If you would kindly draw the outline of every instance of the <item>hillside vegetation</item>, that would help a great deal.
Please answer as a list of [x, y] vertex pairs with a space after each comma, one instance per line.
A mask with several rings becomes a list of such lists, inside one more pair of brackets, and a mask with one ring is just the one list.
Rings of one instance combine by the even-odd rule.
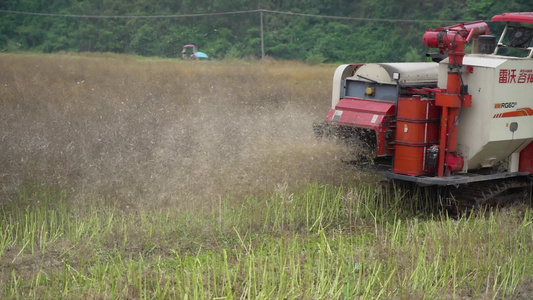
[[[31, 0], [3, 0], [0, 5], [0, 50], [9, 52], [28, 51], [51, 53], [62, 51], [75, 52], [106, 52], [136, 54], [146, 56], [179, 57], [183, 45], [193, 43], [214, 59], [261, 58], [260, 23], [260, 9], [339, 17], [334, 19], [269, 12], [263, 12], [265, 54], [276, 59], [286, 59], [314, 62], [375, 62], [416, 61], [423, 60], [426, 50], [419, 40], [426, 29], [468, 21], [481, 20], [489, 21], [493, 15], [514, 11], [532, 11], [531, 3], [527, 0], [500, 1], [492, 0], [443, 1], [431, 0], [411, 0], [405, 1], [383, 0], [362, 0], [256, 1], [244, 0], [234, 1], [212, 0], [184, 1], [155, 1], [137, 0], [133, 1]], [[95, 16], [126, 16], [131, 18], [95, 18], [16, 14], [5, 11], [21, 11], [34, 13]], [[209, 15], [213, 13], [244, 11], [254, 12], [220, 15]], [[489, 22], [490, 29], [499, 33], [502, 27]], [[205, 14], [201, 16], [176, 17], [176, 15]], [[134, 18], [141, 16], [170, 16], [174, 17]], [[342, 18], [362, 18], [367, 20], [347, 20]]]

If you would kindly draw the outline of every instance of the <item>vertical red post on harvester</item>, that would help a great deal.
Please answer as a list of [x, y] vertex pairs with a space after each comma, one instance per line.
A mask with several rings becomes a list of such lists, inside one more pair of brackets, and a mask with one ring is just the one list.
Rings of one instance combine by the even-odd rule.
[[441, 122], [437, 176], [441, 177], [449, 175], [453, 171], [457, 171], [463, 168], [463, 159], [457, 153], [457, 136], [458, 128], [457, 121], [461, 107], [471, 107], [471, 95], [467, 94], [463, 88], [461, 77], [463, 62], [465, 45], [471, 39], [483, 34], [489, 34], [489, 30], [487, 24], [481, 21], [459, 24], [447, 27], [441, 27], [436, 30], [428, 29], [422, 39], [424, 44], [431, 48], [438, 48], [442, 54], [448, 54], [448, 73], [446, 89], [441, 89], [435, 90], [435, 104], [442, 107], [441, 112]]

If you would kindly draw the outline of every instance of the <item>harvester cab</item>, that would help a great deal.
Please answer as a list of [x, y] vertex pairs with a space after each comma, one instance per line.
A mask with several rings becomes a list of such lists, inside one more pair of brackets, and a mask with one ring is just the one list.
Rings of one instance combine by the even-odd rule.
[[[533, 12], [525, 13], [506, 13], [492, 17], [492, 22], [505, 22], [506, 26], [498, 42], [490, 33], [488, 26], [483, 20], [426, 30], [421, 41], [430, 48], [435, 48], [439, 51], [430, 55], [434, 62], [345, 64], [338, 67], [333, 75], [332, 104], [324, 123], [314, 128], [317, 135], [329, 134], [342, 139], [356, 140], [373, 148], [371, 160], [375, 163], [369, 167], [389, 179], [424, 186], [453, 186], [456, 192], [451, 198], [463, 201], [463, 205], [474, 206], [519, 189], [532, 187], [533, 161], [533, 46]], [[465, 45], [472, 41], [472, 54], [465, 54]], [[468, 190], [472, 193], [457, 192]]]
[[504, 14], [493, 17], [492, 21], [502, 21], [506, 22], [506, 26], [494, 50], [494, 54], [513, 54], [517, 56], [522, 56], [528, 58], [533, 58], [533, 47], [532, 43], [533, 37], [533, 24], [530, 19], [531, 16], [527, 13], [517, 14], [518, 13], [510, 14], [504, 13]]

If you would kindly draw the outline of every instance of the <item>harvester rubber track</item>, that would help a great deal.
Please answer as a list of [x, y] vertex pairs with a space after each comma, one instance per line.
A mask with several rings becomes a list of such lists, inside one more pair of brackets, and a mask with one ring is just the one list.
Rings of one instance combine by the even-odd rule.
[[486, 182], [472, 183], [460, 186], [454, 190], [450, 190], [448, 201], [451, 210], [459, 214], [485, 207], [495, 206], [499, 207], [508, 205], [523, 201], [531, 197], [531, 188], [533, 185], [533, 178], [529, 177], [523, 177], [519, 178], [513, 178], [501, 180], [497, 180]]

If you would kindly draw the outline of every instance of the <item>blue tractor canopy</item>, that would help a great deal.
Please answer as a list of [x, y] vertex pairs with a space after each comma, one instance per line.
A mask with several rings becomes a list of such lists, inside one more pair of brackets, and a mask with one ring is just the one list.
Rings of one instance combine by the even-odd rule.
[[188, 44], [183, 46], [182, 54], [182, 58], [185, 59], [194, 59], [192, 60], [199, 59], [208, 59], [208, 55], [203, 52], [199, 52], [196, 48], [198, 47], [192, 44]]

